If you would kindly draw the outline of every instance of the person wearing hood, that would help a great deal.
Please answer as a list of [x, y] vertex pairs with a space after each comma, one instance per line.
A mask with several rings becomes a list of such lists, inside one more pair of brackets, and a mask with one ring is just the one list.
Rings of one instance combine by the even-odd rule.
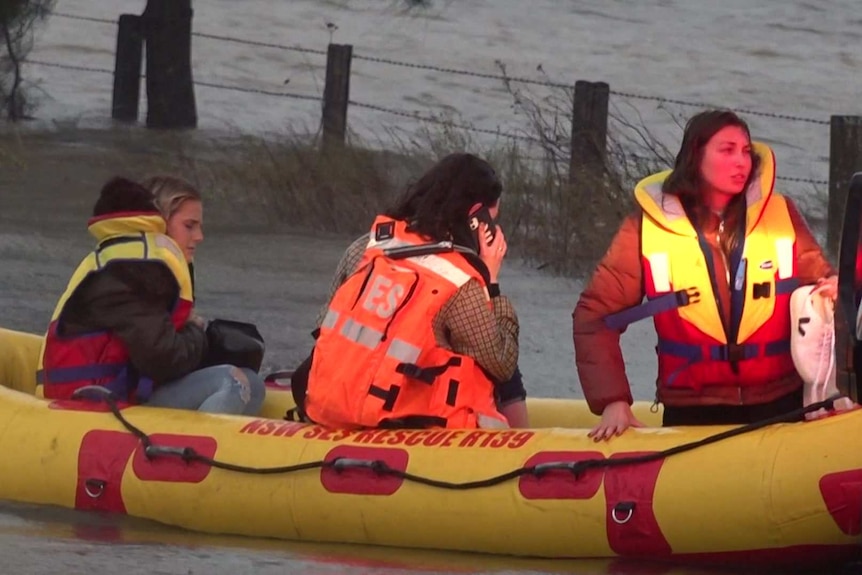
[[96, 248], [79, 263], [55, 309], [41, 351], [38, 378], [47, 399], [78, 399], [83, 388], [96, 385], [108, 389], [120, 400], [133, 403], [229, 414], [255, 414], [260, 410], [263, 399], [263, 384], [252, 370], [228, 365], [213, 365], [199, 369], [208, 358], [208, 340], [204, 322], [192, 314], [194, 295], [189, 263], [183, 249], [167, 233], [167, 223], [148, 189], [131, 180], [115, 176], [103, 186], [88, 223], [88, 230], [96, 239]]
[[771, 148], [752, 141], [746, 122], [729, 110], [709, 110], [690, 118], [673, 169], [647, 177], [636, 186], [637, 211], [624, 221], [572, 313], [576, 367], [588, 406], [602, 421], [589, 433], [597, 442], [621, 434], [629, 427], [642, 425], [630, 410], [633, 399], [618, 339], [629, 323], [652, 316], [657, 334], [658, 371], [656, 401], [664, 404], [663, 425], [748, 424], [801, 408], [803, 382], [795, 369], [790, 350], [790, 294], [800, 285], [821, 284], [821, 291], [834, 299], [837, 293], [837, 277], [792, 200], [774, 192], [775, 164]]

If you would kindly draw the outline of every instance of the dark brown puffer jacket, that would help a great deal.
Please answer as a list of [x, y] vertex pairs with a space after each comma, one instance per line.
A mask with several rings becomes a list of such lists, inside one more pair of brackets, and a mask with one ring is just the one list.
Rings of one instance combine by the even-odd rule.
[[207, 339], [204, 330], [192, 321], [177, 331], [171, 320], [171, 310], [178, 296], [177, 282], [168, 268], [161, 262], [136, 261], [132, 262], [112, 262], [103, 270], [85, 279], [67, 303], [64, 312], [64, 336], [109, 329], [126, 344], [132, 364], [141, 375], [151, 378], [156, 384], [172, 381], [193, 371], [200, 365], [207, 352]]

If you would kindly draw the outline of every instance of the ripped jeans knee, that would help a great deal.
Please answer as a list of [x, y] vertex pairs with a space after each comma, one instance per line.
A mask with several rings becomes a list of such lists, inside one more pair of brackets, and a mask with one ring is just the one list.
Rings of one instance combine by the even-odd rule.
[[240, 368], [233, 366], [223, 366], [228, 368], [228, 372], [233, 382], [229, 383], [232, 391], [236, 390], [245, 407], [241, 413], [245, 415], [256, 415], [260, 412], [265, 395], [265, 384], [263, 379], [259, 374], [248, 368]]
[[177, 380], [158, 386], [146, 404], [152, 406], [194, 410], [211, 413], [243, 415], [255, 415], [260, 412], [265, 396], [265, 385], [262, 377], [251, 369], [239, 368], [229, 365], [215, 365], [195, 371]]

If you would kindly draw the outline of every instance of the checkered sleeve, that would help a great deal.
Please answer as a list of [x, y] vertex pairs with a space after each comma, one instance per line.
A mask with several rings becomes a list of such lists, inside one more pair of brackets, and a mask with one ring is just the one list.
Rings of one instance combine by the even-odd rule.
[[453, 351], [472, 357], [497, 380], [505, 381], [511, 378], [517, 366], [519, 351], [519, 324], [514, 308], [508, 298], [502, 295], [491, 299], [492, 305], [489, 309], [486, 292], [480, 282], [474, 279], [462, 286], [440, 311], [438, 316], [445, 327], [448, 341]]
[[329, 307], [329, 304], [336, 291], [347, 279], [351, 275], [355, 272], [361, 260], [367, 246], [369, 238], [368, 234], [365, 234], [353, 241], [345, 251], [337, 267], [331, 283], [328, 296], [326, 302], [321, 308], [318, 314], [316, 324], [319, 329]]

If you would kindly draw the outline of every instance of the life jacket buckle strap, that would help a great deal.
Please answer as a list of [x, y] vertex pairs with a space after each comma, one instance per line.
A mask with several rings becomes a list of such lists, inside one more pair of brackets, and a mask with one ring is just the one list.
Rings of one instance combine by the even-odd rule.
[[678, 306], [679, 307], [683, 307], [692, 304], [698, 303], [700, 300], [700, 293], [696, 287], [691, 287], [674, 292]]
[[436, 374], [430, 373], [431, 369], [424, 369], [412, 363], [402, 363], [397, 364], [395, 371], [409, 378], [418, 380], [429, 385], [433, 383]]
[[643, 319], [699, 302], [701, 294], [695, 286], [676, 291], [663, 293], [645, 302], [605, 316], [603, 321], [607, 328], [622, 330], [630, 324]]
[[444, 364], [436, 366], [423, 368], [413, 363], [402, 362], [396, 366], [395, 371], [409, 378], [414, 379], [426, 384], [430, 385], [450, 367], [456, 367], [461, 365], [461, 358], [456, 356], [451, 358]]
[[[718, 352], [718, 359], [722, 361], [726, 361], [732, 364], [737, 364], [741, 361], [752, 358], [750, 346], [735, 344], [727, 344], [716, 348]], [[756, 349], [755, 351], [754, 355], [756, 355]]]

